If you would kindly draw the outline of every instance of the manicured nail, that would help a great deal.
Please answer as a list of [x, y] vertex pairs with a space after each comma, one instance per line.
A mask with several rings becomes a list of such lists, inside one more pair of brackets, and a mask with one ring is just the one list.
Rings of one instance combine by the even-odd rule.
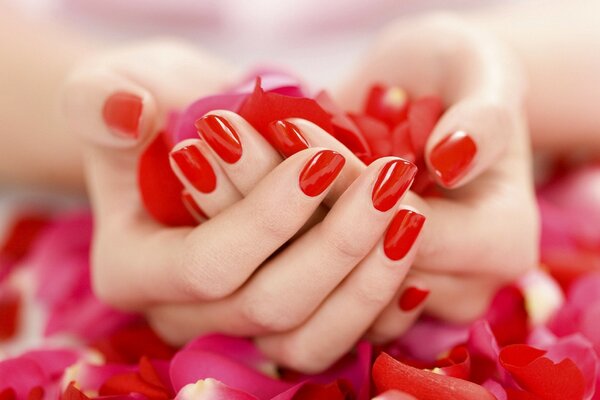
[[422, 303], [428, 296], [430, 292], [429, 290], [416, 287], [408, 287], [400, 296], [398, 304], [401, 310], [408, 312], [414, 309]]
[[216, 177], [212, 167], [208, 161], [196, 145], [187, 145], [171, 153], [171, 156], [187, 180], [199, 191], [203, 193], [211, 193], [216, 187]]
[[185, 190], [183, 190], [181, 194], [181, 198], [183, 203], [186, 208], [197, 220], [204, 219], [208, 219], [208, 218], [201, 208], [197, 204], [193, 198], [190, 193]]
[[208, 144], [218, 155], [222, 159], [226, 162], [232, 164], [238, 161], [242, 154], [242, 148], [240, 140], [235, 130], [229, 122], [223, 117], [215, 115], [207, 115], [196, 121], [195, 125], [199, 132]]
[[411, 185], [417, 172], [417, 167], [412, 163], [406, 160], [398, 159], [386, 163], [380, 172], [373, 188], [372, 197], [373, 204], [376, 209], [383, 212], [387, 211], [392, 208]]
[[269, 124], [269, 128], [271, 132], [273, 141], [276, 148], [284, 157], [288, 157], [302, 150], [304, 150], [310, 147], [308, 143], [297, 126], [290, 122], [283, 120], [275, 121]]
[[467, 171], [470, 166], [472, 161], [476, 154], [477, 148], [476, 144], [470, 136], [465, 131], [458, 131], [449, 135], [436, 145], [430, 155], [430, 162], [440, 180], [446, 185], [451, 185], [457, 182]]
[[396, 261], [404, 258], [412, 247], [418, 236], [422, 228], [425, 221], [425, 217], [419, 213], [406, 209], [402, 209], [393, 218], [385, 235], [383, 245], [386, 256], [392, 260]]
[[107, 126], [118, 133], [131, 138], [138, 138], [139, 123], [143, 108], [142, 98], [136, 95], [125, 92], [115, 92], [105, 101], [102, 112], [103, 118]]
[[306, 164], [300, 174], [299, 179], [299, 184], [302, 191], [307, 195], [311, 197], [317, 196], [329, 187], [341, 171], [345, 163], [345, 158], [340, 154], [336, 152], [328, 150], [323, 150], [312, 157]]

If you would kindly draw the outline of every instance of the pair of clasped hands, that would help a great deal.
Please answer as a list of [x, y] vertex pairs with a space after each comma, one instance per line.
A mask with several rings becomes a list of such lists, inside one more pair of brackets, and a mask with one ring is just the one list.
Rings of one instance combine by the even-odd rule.
[[454, 322], [467, 322], [483, 313], [497, 288], [537, 265], [538, 216], [534, 199], [529, 142], [524, 110], [525, 80], [512, 53], [492, 37], [452, 17], [438, 16], [389, 26], [343, 85], [332, 93], [346, 110], [358, 109], [373, 81], [400, 86], [415, 96], [438, 94], [448, 107], [426, 144], [425, 157], [430, 172], [444, 190], [444, 197], [423, 198], [409, 191], [416, 169], [410, 162], [394, 157], [381, 158], [366, 166], [341, 143], [312, 123], [298, 118], [272, 123], [275, 148], [236, 113], [215, 110], [196, 122], [200, 137], [179, 143], [171, 152], [171, 167], [184, 185], [186, 202], [206, 219], [196, 227], [167, 228], [153, 221], [143, 208], [137, 184], [137, 166], [140, 155], [162, 126], [170, 110], [180, 109], [202, 95], [218, 92], [236, 79], [236, 74], [226, 65], [187, 46], [163, 40], [110, 52], [80, 65], [65, 86], [65, 116], [75, 132], [84, 138], [87, 181], [95, 218], [92, 262], [94, 290], [102, 300], [119, 308], [143, 312], [160, 335], [178, 345], [200, 334], [214, 332], [253, 337], [260, 350], [281, 365], [311, 374], [327, 368], [363, 337], [380, 344], [400, 336], [423, 313]]

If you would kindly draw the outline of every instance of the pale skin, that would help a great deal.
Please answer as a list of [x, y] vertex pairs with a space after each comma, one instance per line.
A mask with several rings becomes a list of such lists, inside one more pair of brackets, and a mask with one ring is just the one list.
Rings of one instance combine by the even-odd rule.
[[[426, 156], [449, 131], [468, 130], [477, 144], [478, 153], [468, 173], [449, 187], [447, 200], [422, 199], [409, 191], [390, 212], [375, 211], [369, 197], [377, 174], [389, 158], [365, 166], [344, 147], [308, 121], [293, 120], [312, 147], [284, 160], [239, 115], [215, 110], [237, 128], [244, 152], [237, 164], [226, 164], [196, 139], [188, 142], [201, 147], [217, 174], [218, 186], [209, 196], [195, 191], [175, 167], [175, 171], [210, 219], [196, 228], [167, 229], [153, 222], [143, 211], [136, 185], [136, 165], [139, 154], [164, 120], [165, 111], [184, 105], [235, 80], [235, 73], [218, 61], [185, 46], [164, 41], [98, 54], [65, 75], [79, 55], [78, 45], [69, 46], [71, 56], [54, 62], [57, 82], [47, 85], [50, 91], [59, 86], [58, 79], [66, 80], [65, 100], [66, 122], [78, 133], [82, 133], [88, 187], [97, 222], [94, 243], [94, 285], [101, 298], [120, 307], [146, 312], [161, 335], [178, 344], [202, 332], [215, 331], [253, 336], [261, 349], [278, 363], [311, 373], [327, 367], [364, 335], [374, 341], [386, 341], [403, 333], [423, 311], [453, 321], [465, 321], [480, 315], [497, 286], [536, 266], [538, 221], [531, 182], [527, 122], [530, 117], [535, 145], [551, 150], [573, 148], [584, 142], [594, 144], [599, 121], [561, 96], [548, 96], [536, 68], [553, 58], [568, 71], [561, 54], [542, 54], [533, 59], [526, 45], [538, 48], [555, 33], [542, 26], [531, 32], [522, 20], [523, 38], [511, 38], [521, 25], [513, 18], [514, 29], [500, 41], [503, 12], [468, 17], [474, 25], [446, 16], [401, 22], [385, 30], [366, 59], [336, 93], [348, 108], [356, 107], [370, 81], [382, 81], [404, 87], [413, 94], [439, 93], [450, 106], [426, 146]], [[17, 171], [14, 159], [1, 157], [0, 176], [15, 182], [48, 182], [48, 176], [29, 164], [31, 141], [40, 140], [43, 134], [4, 110], [6, 118], [22, 135], [0, 135], [0, 149], [9, 147], [22, 156]], [[105, 98], [116, 90], [140, 95], [144, 105], [138, 141], [115, 136], [104, 124], [99, 113]], [[424, 229], [406, 257], [392, 261], [382, 252], [382, 237], [396, 210], [410, 208], [428, 217]], [[343, 171], [326, 191], [315, 198], [306, 196], [298, 188], [298, 176], [305, 162], [322, 149], [335, 150], [347, 159]], [[62, 186], [77, 187], [81, 179], [71, 172], [81, 151], [59, 122], [49, 120], [44, 139], [56, 132], [56, 141], [38, 149], [33, 165], [53, 161], [60, 147], [62, 160], [53, 176]], [[574, 93], [569, 78], [551, 81], [586, 104], [599, 104], [600, 88], [593, 86], [593, 55], [583, 53], [577, 76], [589, 74], [589, 82]], [[408, 313], [397, 308], [398, 298], [409, 285], [430, 289], [428, 300]], [[322, 222], [296, 236], [322, 202], [328, 211]], [[535, 76], [530, 82], [530, 107], [525, 107], [527, 76]], [[49, 93], [40, 94], [42, 105], [53, 104]], [[20, 52], [1, 41], [1, 50]], [[568, 123], [570, 135], [557, 134]], [[485, 25], [496, 31], [491, 34], [476, 26]], [[291, 239], [284, 251], [272, 254]], [[539, 110], [561, 109], [548, 115]], [[17, 68], [15, 60], [8, 65]]]

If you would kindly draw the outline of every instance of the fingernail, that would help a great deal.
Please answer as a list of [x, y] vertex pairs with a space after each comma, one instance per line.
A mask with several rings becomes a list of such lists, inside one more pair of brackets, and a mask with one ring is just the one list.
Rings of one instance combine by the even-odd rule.
[[171, 156], [187, 180], [199, 191], [203, 193], [211, 193], [216, 187], [216, 177], [212, 167], [208, 161], [197, 147], [193, 145], [188, 145], [177, 150], [171, 153]]
[[392, 208], [411, 185], [415, 177], [418, 168], [412, 162], [400, 159], [391, 161], [385, 164], [381, 170], [375, 183], [372, 194], [372, 199], [374, 207], [378, 210], [384, 212]]
[[282, 120], [276, 121], [269, 124], [269, 128], [272, 134], [273, 143], [276, 148], [284, 157], [288, 157], [300, 151], [310, 147], [308, 143], [297, 126], [290, 122]]
[[458, 131], [449, 135], [436, 145], [430, 155], [430, 162], [440, 180], [446, 185], [451, 185], [457, 182], [466, 172], [470, 166], [472, 161], [476, 154], [477, 150], [476, 144], [472, 138], [464, 131]]
[[422, 303], [428, 296], [430, 292], [429, 290], [416, 287], [408, 287], [402, 294], [399, 299], [399, 303], [398, 304], [401, 310], [408, 312], [414, 309]]
[[418, 236], [422, 228], [426, 218], [422, 215], [416, 212], [406, 209], [402, 209], [393, 218], [385, 235], [383, 245], [386, 256], [390, 259], [396, 261], [404, 258], [412, 247]]
[[208, 218], [201, 208], [197, 204], [193, 198], [190, 193], [185, 190], [183, 190], [181, 194], [182, 201], [187, 210], [198, 220], [203, 219], [208, 219]]
[[131, 138], [138, 138], [139, 123], [143, 108], [142, 98], [133, 94], [125, 92], [115, 92], [105, 101], [102, 112], [103, 118], [107, 126], [118, 133]]
[[345, 158], [340, 154], [336, 152], [328, 150], [323, 150], [312, 157], [306, 164], [300, 174], [299, 179], [299, 184], [302, 191], [307, 195], [311, 197], [317, 196], [329, 187], [341, 171], [345, 163]]
[[242, 149], [240, 139], [232, 125], [223, 117], [215, 115], [207, 115], [196, 121], [195, 125], [199, 132], [207, 143], [215, 152], [222, 159], [226, 162], [232, 164], [238, 161], [242, 154]]

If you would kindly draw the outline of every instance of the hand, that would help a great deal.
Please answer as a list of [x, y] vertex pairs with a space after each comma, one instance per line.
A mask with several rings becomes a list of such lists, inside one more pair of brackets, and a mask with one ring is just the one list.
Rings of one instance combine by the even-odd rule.
[[[214, 114], [203, 119], [206, 142], [192, 140], [179, 144], [172, 152], [172, 163], [191, 197], [191, 206], [200, 206], [210, 219], [196, 227], [168, 228], [152, 221], [143, 208], [137, 184], [137, 164], [141, 153], [163, 125], [167, 113], [192, 101], [202, 90], [215, 91], [228, 79], [220, 65], [180, 45], [159, 43], [126, 49], [94, 59], [75, 72], [66, 87], [66, 115], [74, 130], [85, 137], [86, 170], [95, 220], [92, 267], [94, 289], [100, 298], [116, 307], [144, 312], [158, 332], [173, 343], [181, 343], [199, 334], [214, 331], [238, 335], [268, 335], [305, 325], [303, 341], [312, 343], [324, 340], [335, 344], [317, 358], [305, 352], [302, 342], [277, 348], [277, 358], [289, 366], [308, 371], [324, 368], [348, 350], [395, 294], [416, 254], [412, 250], [401, 259], [391, 259], [385, 255], [381, 238], [394, 215], [398, 203], [412, 182], [416, 167], [398, 158], [383, 158], [350, 177], [345, 172], [343, 155], [315, 146], [284, 160], [242, 119], [231, 113]], [[332, 208], [320, 224], [309, 221], [325, 197]], [[190, 175], [186, 167], [201, 169], [202, 175]], [[343, 334], [331, 329], [334, 318]]]
[[[340, 90], [337, 97], [349, 108], [358, 108], [370, 84], [377, 82], [398, 86], [415, 96], [434, 93], [441, 95], [448, 107], [425, 146], [425, 158], [428, 169], [439, 185], [447, 189], [444, 198], [422, 198], [412, 195], [406, 196], [406, 203], [416, 208], [428, 218], [415, 264], [401, 290], [371, 328], [369, 335], [375, 341], [387, 341], [401, 334], [422, 311], [450, 321], [463, 322], [477, 318], [485, 310], [497, 288], [537, 266], [538, 254], [539, 222], [533, 187], [528, 133], [524, 107], [526, 84], [518, 63], [503, 45], [486, 33], [453, 16], [439, 15], [412, 21], [401, 21], [385, 30], [362, 64]], [[417, 303], [428, 291], [430, 295], [421, 303]], [[349, 160], [349, 167], [356, 164]]]

